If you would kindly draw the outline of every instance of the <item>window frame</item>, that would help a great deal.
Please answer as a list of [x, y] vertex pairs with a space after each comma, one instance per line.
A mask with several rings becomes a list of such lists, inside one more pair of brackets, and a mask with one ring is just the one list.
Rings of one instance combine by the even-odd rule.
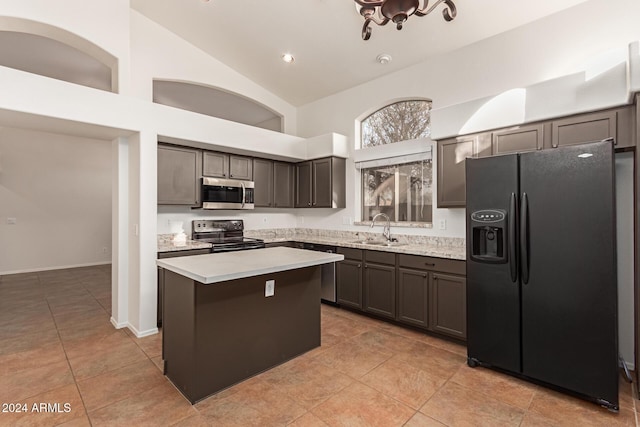
[[[355, 168], [355, 200], [357, 200], [354, 211], [355, 220], [353, 225], [371, 225], [371, 221], [363, 219], [364, 211], [363, 176], [360, 165], [364, 162], [416, 155], [426, 155], [431, 161], [432, 177], [431, 184], [433, 201], [436, 196], [435, 191], [435, 180], [436, 170], [434, 154], [435, 142], [429, 137], [400, 141], [376, 146], [362, 147], [362, 122], [377, 112], [389, 106], [400, 102], [413, 101], [428, 101], [433, 107], [433, 101], [427, 98], [415, 97], [397, 99], [387, 102], [379, 108], [369, 110], [354, 121], [354, 130], [353, 159]], [[433, 221], [435, 204], [432, 204], [432, 222], [416, 222], [404, 221], [398, 222], [392, 221], [391, 225], [396, 227], [417, 228], [433, 228]], [[430, 108], [429, 115], [434, 111]], [[415, 160], [403, 162], [410, 163]]]

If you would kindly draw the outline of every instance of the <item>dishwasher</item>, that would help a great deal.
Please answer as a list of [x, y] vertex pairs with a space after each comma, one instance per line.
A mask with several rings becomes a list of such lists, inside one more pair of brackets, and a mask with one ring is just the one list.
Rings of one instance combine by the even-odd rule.
[[[337, 305], [336, 280], [336, 263], [330, 263], [321, 265], [321, 301], [333, 305]], [[296, 243], [297, 248], [330, 253], [337, 253], [337, 247], [333, 246], [309, 243]]]

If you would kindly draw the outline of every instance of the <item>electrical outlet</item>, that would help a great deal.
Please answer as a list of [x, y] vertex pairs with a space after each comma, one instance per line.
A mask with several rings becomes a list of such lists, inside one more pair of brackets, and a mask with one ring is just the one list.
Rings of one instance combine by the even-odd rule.
[[267, 217], [263, 217], [262, 220], [263, 223], [267, 223], [268, 222], [268, 218]]
[[439, 229], [442, 230], [446, 230], [446, 221], [445, 219], [441, 219], [440, 221], [439, 219]]
[[108, 248], [106, 246], [102, 248], [102, 252], [105, 254], [109, 253], [108, 252]]
[[267, 280], [265, 286], [265, 297], [267, 297], [274, 296], [275, 288], [275, 280]]

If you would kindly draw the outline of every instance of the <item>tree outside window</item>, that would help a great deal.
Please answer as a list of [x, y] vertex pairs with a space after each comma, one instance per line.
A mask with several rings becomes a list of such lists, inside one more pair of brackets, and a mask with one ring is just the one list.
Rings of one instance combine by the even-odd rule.
[[361, 122], [361, 126], [362, 148], [383, 145], [403, 141], [429, 137], [430, 135], [430, 123], [431, 101], [419, 100], [397, 102], [387, 106], [373, 113]]

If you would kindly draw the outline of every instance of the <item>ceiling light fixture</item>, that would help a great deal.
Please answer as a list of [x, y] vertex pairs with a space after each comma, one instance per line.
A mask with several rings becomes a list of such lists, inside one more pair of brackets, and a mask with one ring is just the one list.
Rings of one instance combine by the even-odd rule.
[[398, 30], [401, 30], [405, 21], [412, 15], [425, 16], [429, 14], [440, 4], [444, 2], [445, 6], [442, 12], [443, 16], [446, 21], [451, 21], [456, 17], [457, 11], [453, 0], [438, 0], [429, 8], [429, 0], [355, 0], [356, 7], [360, 6], [359, 13], [364, 17], [365, 21], [362, 30], [362, 37], [364, 41], [370, 38], [372, 30], [370, 26], [371, 22], [381, 26], [386, 25], [389, 21], [393, 22]]
[[291, 63], [294, 62], [295, 59], [292, 54], [288, 53], [285, 53], [284, 55], [283, 53], [281, 57], [283, 61], [287, 63]]

